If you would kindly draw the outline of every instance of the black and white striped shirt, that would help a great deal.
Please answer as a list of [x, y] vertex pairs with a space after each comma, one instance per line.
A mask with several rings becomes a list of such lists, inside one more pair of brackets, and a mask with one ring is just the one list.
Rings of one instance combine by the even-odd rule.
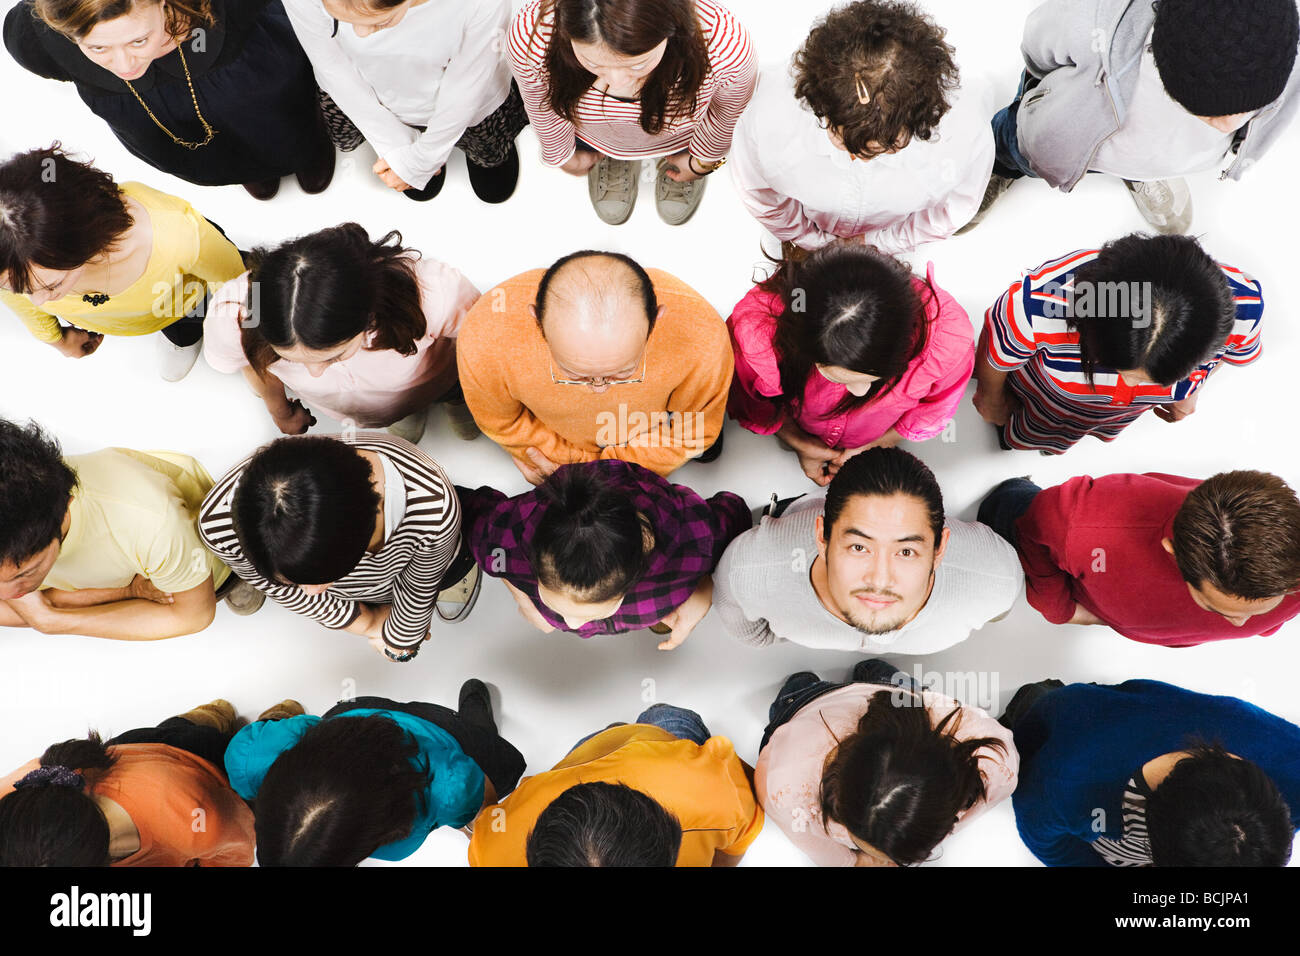
[[1122, 837], [1118, 840], [1101, 837], [1091, 843], [1093, 848], [1109, 865], [1122, 867], [1153, 866], [1146, 820], [1146, 802], [1151, 792], [1140, 770], [1128, 782], [1122, 799]]
[[309, 595], [297, 587], [275, 583], [262, 576], [244, 554], [233, 525], [232, 502], [237, 485], [252, 456], [242, 461], [216, 483], [204, 500], [199, 519], [199, 533], [205, 545], [221, 558], [238, 576], [289, 609], [337, 630], [346, 627], [360, 612], [357, 602], [392, 604], [391, 613], [383, 628], [383, 642], [395, 650], [417, 647], [429, 631], [441, 579], [456, 556], [460, 540], [461, 513], [454, 487], [438, 464], [412, 444], [393, 436], [363, 432], [349, 442], [355, 448], [380, 454], [394, 464], [404, 480], [406, 495], [405, 515], [376, 553], [367, 552], [355, 568], [320, 595]]

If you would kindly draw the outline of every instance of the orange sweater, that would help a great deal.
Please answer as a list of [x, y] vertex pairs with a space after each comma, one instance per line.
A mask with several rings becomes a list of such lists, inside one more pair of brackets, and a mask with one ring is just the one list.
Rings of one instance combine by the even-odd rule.
[[458, 335], [458, 371], [467, 404], [482, 431], [520, 460], [527, 462], [527, 448], [534, 447], [559, 464], [613, 458], [637, 463], [664, 476], [712, 446], [722, 432], [734, 358], [726, 326], [716, 311], [694, 290], [668, 273], [648, 269], [659, 303], [667, 309], [656, 323], [648, 343], [644, 383], [614, 386], [599, 395], [582, 386], [558, 385], [552, 381], [549, 350], [536, 321], [528, 314], [544, 270], [536, 270], [514, 277], [482, 297], [468, 313]]
[[[123, 744], [108, 748], [116, 761], [107, 771], [93, 773], [89, 792], [112, 799], [127, 813], [140, 835], [140, 850], [111, 865], [165, 867], [185, 866], [248, 867], [254, 863], [255, 837], [253, 812], [229, 786], [224, 772], [204, 759], [179, 748], [161, 744]], [[0, 797], [12, 791], [14, 783], [39, 766], [39, 760], [32, 761], [0, 780]]]

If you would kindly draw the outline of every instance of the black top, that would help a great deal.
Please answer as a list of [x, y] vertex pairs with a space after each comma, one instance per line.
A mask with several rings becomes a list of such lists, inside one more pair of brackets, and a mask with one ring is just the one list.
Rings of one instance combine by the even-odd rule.
[[[3, 32], [5, 47], [20, 65], [41, 77], [75, 83], [82, 100], [105, 121], [128, 150], [156, 168], [202, 186], [246, 183], [286, 175], [308, 167], [314, 154], [328, 143], [319, 115], [315, 78], [279, 0], [211, 0], [216, 23], [192, 33], [183, 47], [200, 112], [217, 134], [206, 146], [193, 150], [175, 144], [150, 118], [125, 81], [91, 61], [76, 44], [37, 19], [30, 0], [23, 0], [6, 15]], [[177, 137], [192, 143], [202, 142], [206, 135], [195, 111], [179, 52], [175, 50], [155, 60], [132, 86], [161, 123]]]

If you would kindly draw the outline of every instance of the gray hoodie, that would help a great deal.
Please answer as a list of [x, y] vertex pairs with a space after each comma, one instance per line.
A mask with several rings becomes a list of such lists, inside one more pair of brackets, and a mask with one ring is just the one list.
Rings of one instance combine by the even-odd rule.
[[[1018, 146], [1035, 172], [1051, 185], [1069, 192], [1087, 172], [1100, 145], [1123, 125], [1135, 91], [1144, 45], [1156, 17], [1151, 0], [1048, 0], [1029, 14], [1021, 47], [1028, 74], [1039, 83], [1023, 97], [1018, 113]], [[1300, 69], [1294, 69], [1283, 94], [1253, 117], [1234, 149], [1236, 157], [1220, 178], [1237, 179], [1270, 148], [1300, 107]], [[1153, 137], [1154, 148], [1160, 137]]]

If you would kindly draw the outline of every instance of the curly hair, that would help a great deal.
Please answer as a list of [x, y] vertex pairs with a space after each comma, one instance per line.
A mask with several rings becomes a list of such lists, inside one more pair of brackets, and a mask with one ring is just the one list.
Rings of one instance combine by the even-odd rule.
[[889, 0], [861, 0], [833, 11], [817, 23], [792, 62], [796, 97], [805, 102], [823, 124], [836, 132], [848, 152], [867, 159], [905, 146], [914, 139], [929, 141], [950, 106], [949, 95], [960, 83], [953, 47], [944, 41], [946, 32], [912, 3]]

